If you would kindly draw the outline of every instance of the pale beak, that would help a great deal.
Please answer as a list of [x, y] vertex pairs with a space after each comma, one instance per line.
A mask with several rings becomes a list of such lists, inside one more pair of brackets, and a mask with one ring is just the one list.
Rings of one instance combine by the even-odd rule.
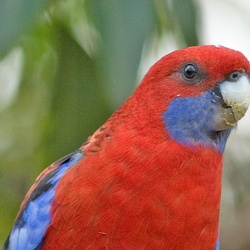
[[240, 77], [234, 81], [225, 81], [219, 84], [219, 88], [221, 95], [222, 99], [222, 103], [220, 108], [220, 112], [216, 118], [216, 128], [215, 126], [216, 131], [220, 131], [236, 125], [239, 120], [244, 116], [250, 104], [250, 82], [248, 77], [245, 73], [240, 73]]

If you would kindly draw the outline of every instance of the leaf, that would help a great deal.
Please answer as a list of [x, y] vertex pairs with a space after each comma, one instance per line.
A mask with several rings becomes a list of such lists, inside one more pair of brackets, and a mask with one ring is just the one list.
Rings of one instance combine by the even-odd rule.
[[0, 3], [0, 56], [2, 56], [7, 53], [7, 52], [17, 41], [20, 35], [30, 27], [34, 22], [37, 16], [41, 11], [44, 7], [47, 1], [48, 0], [2, 0]]
[[98, 82], [97, 75], [97, 68], [95, 62], [89, 57], [72, 37], [69, 33], [58, 29], [57, 34], [59, 43], [57, 73], [54, 85], [50, 91], [52, 100], [50, 112], [48, 119], [48, 128], [44, 135], [45, 139], [43, 145], [44, 157], [50, 162], [78, 148], [87, 138], [91, 134], [109, 117], [110, 113], [107, 107], [107, 103], [105, 99], [102, 82]]
[[114, 1], [110, 0], [103, 1], [97, 0], [92, 0], [92, 11], [94, 15], [96, 27], [100, 34], [101, 38], [99, 63], [102, 70], [103, 76], [102, 80], [104, 81], [107, 87], [108, 96], [111, 96], [113, 101], [113, 108], [117, 108], [131, 93], [135, 86], [135, 81], [144, 43], [151, 30], [154, 16], [154, 8], [150, 0], [139, 0], [135, 1], [131, 0], [118, 0]]
[[199, 7], [197, 3], [196, 5], [196, 2], [192, 0], [172, 0], [172, 13], [173, 21], [175, 25], [175, 27], [178, 27], [181, 34], [181, 39], [185, 41], [185, 46], [193, 46], [199, 44], [198, 33], [197, 35], [198, 25], [198, 20], [199, 18], [198, 13]]

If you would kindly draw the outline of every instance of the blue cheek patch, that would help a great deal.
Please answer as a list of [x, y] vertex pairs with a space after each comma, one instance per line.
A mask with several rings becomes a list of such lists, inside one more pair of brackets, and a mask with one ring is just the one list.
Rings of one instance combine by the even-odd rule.
[[228, 137], [230, 133], [231, 129], [228, 129], [223, 131], [217, 132], [213, 130], [215, 116], [220, 112], [218, 103], [214, 99], [212, 91], [206, 91], [203, 95], [194, 97], [178, 97], [171, 102], [170, 103], [167, 109], [163, 114], [163, 119], [167, 130], [171, 138], [184, 145], [190, 146], [194, 146], [199, 145], [212, 147], [222, 153], [223, 153], [226, 143]]
[[58, 166], [43, 176], [39, 181], [37, 185], [30, 195], [27, 201], [22, 210], [19, 214], [12, 229], [3, 249], [8, 249], [29, 250], [40, 249], [43, 243], [44, 237], [45, 232], [49, 225], [51, 221], [51, 213], [50, 215], [51, 204], [54, 198], [57, 185], [60, 180], [64, 175], [68, 169], [78, 163], [83, 157], [82, 151], [78, 151], [67, 156], [58, 162]]

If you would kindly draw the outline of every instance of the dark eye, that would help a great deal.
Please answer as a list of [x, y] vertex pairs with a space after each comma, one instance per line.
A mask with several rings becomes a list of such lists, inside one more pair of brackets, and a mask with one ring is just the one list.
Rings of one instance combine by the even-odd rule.
[[193, 64], [187, 64], [184, 68], [184, 75], [186, 79], [190, 80], [196, 77], [198, 72], [197, 71], [197, 67]]

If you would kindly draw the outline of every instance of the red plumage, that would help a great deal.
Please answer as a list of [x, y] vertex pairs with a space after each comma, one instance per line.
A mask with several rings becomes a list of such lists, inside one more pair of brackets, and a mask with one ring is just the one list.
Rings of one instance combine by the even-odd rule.
[[[61, 248], [108, 249], [195, 249], [214, 249], [218, 234], [218, 220], [220, 204], [221, 186], [222, 158], [220, 153], [211, 148], [198, 147], [194, 149], [183, 146], [170, 139], [160, 116], [172, 99], [178, 94], [189, 96], [198, 95], [221, 80], [233, 70], [244, 68], [249, 70], [248, 61], [237, 52], [232, 57], [227, 49], [220, 48], [219, 56], [215, 47], [202, 47], [189, 50], [185, 53], [181, 51], [167, 56], [151, 68], [134, 94], [89, 140], [82, 148], [86, 157], [75, 167], [69, 170], [59, 183], [53, 205], [53, 220], [47, 231], [44, 249], [57, 247]], [[177, 74], [180, 65], [189, 60], [198, 60], [207, 71], [207, 76], [202, 85], [194, 87], [179, 84], [181, 80]], [[216, 69], [220, 63], [220, 70]]]
[[[222, 47], [206, 46], [200, 46], [177, 51], [164, 57], [153, 66], [144, 78], [135, 92], [111, 117], [102, 127], [95, 132], [81, 148], [84, 156], [76, 165], [68, 169], [57, 185], [56, 191], [51, 210], [51, 222], [46, 231], [42, 249], [101, 249], [118, 250], [127, 249], [132, 250], [147, 249], [152, 250], [169, 249], [214, 249], [218, 236], [218, 225], [221, 190], [222, 160], [221, 152], [212, 146], [199, 144], [195, 145], [186, 145], [173, 139], [169, 132], [163, 119], [163, 114], [168, 108], [171, 102], [177, 98], [192, 97], [197, 97], [224, 81], [231, 72], [238, 72], [249, 75], [250, 69], [248, 60], [239, 52]], [[200, 76], [199, 82], [191, 82], [183, 77], [183, 65], [192, 63], [198, 64]]]
[[200, 148], [195, 153], [191, 150], [183, 150], [182, 146], [174, 143], [170, 146], [168, 141], [163, 141], [152, 148], [151, 144], [137, 140], [137, 136], [132, 139], [133, 147], [129, 149], [120, 145], [131, 144], [130, 139], [125, 136], [109, 143], [110, 149], [102, 153], [91, 153], [74, 168], [70, 169], [68, 173], [62, 179], [58, 186], [52, 212], [53, 218], [51, 225], [48, 229], [44, 249], [52, 249], [58, 246], [58, 249], [71, 248], [80, 249], [119, 249], [172, 249], [194, 249], [213, 249], [218, 235], [218, 220], [221, 184], [221, 158], [220, 154], [211, 149]]

